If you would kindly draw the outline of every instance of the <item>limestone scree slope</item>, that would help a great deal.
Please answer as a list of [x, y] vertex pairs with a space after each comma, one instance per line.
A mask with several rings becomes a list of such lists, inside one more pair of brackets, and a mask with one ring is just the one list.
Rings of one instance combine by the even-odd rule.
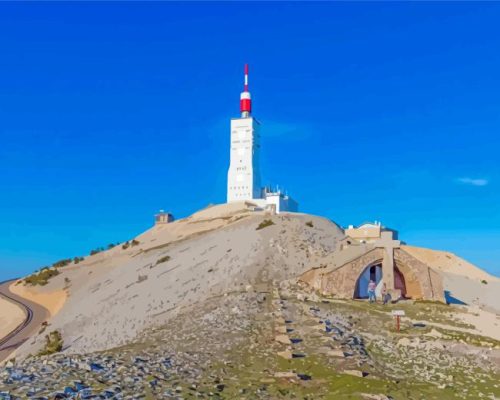
[[[312, 260], [334, 250], [337, 243], [343, 236], [343, 231], [334, 223], [326, 219], [300, 213], [273, 215], [249, 211], [242, 203], [211, 207], [179, 221], [154, 227], [135, 238], [139, 242], [124, 249], [121, 245], [89, 257], [79, 264], [60, 268], [60, 274], [50, 280], [43, 290], [49, 292], [66, 290], [67, 298], [63, 307], [51, 320], [48, 330], [59, 330], [64, 338], [65, 352], [78, 353], [102, 350], [127, 344], [144, 329], [169, 323], [175, 324], [175, 316], [208, 300], [232, 292], [240, 292], [278, 281], [294, 278], [309, 268]], [[44, 344], [45, 331], [18, 349], [16, 356], [21, 357], [36, 353]], [[269, 219], [274, 223], [259, 230], [259, 224]]]

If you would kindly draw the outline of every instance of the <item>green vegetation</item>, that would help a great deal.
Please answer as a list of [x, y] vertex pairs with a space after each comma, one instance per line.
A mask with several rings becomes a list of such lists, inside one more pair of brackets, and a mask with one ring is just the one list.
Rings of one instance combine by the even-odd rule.
[[263, 229], [269, 226], [274, 225], [274, 222], [268, 218], [260, 223], [256, 229], [257, 230]]
[[483, 279], [481, 282], [483, 284], [488, 284], [488, 282], [487, 281]]
[[127, 242], [126, 242], [122, 245], [122, 249], [125, 250], [129, 247], [130, 247], [130, 244], [128, 240]]
[[99, 253], [105, 250], [103, 249], [105, 248], [100, 247], [99, 248], [93, 249], [90, 251], [90, 254], [91, 256]]
[[37, 285], [41, 285], [42, 286], [47, 284], [49, 279], [55, 276], [59, 275], [59, 271], [55, 268], [44, 267], [37, 273], [35, 273], [29, 276], [24, 279], [24, 284], [26, 285], [27, 284], [33, 286]]
[[66, 259], [63, 259], [53, 263], [52, 266], [52, 267], [56, 268], [60, 268], [70, 264], [72, 261], [72, 259], [70, 258]]
[[63, 346], [63, 341], [62, 336], [59, 331], [56, 330], [51, 332], [45, 337], [46, 341], [45, 347], [38, 353], [39, 356], [48, 355], [56, 353], [61, 351]]
[[307, 223], [306, 221], [306, 226], [311, 227], [312, 229], [313, 225], [313, 222], [312, 221], [308, 221]]
[[156, 261], [156, 265], [169, 261], [172, 258], [168, 255], [164, 256], [160, 258]]
[[84, 257], [80, 257], [76, 256], [78, 257], [74, 257], [73, 261], [76, 265], [77, 264], [83, 261], [84, 259]]
[[134, 239], [131, 241], [131, 245], [132, 247], [138, 245], [140, 242], [138, 240]]

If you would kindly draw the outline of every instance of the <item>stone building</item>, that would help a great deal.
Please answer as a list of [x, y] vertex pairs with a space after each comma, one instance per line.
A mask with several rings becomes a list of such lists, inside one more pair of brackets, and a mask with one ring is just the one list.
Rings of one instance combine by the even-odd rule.
[[307, 271], [299, 277], [299, 281], [306, 283], [323, 294], [341, 298], [367, 298], [367, 288], [369, 280], [374, 280], [377, 285], [376, 293], [379, 297], [384, 282], [393, 299], [404, 298], [445, 301], [442, 278], [436, 271], [401, 248], [401, 242], [394, 239], [394, 230], [380, 230], [378, 239], [373, 234], [369, 243], [362, 240], [353, 240], [346, 236], [342, 248], [323, 258], [318, 266]]

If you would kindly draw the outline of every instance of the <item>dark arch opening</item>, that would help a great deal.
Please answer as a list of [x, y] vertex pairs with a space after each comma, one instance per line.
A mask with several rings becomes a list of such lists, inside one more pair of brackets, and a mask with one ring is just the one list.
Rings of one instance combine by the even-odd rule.
[[370, 280], [374, 280], [378, 286], [382, 278], [382, 264], [380, 260], [376, 262], [371, 264], [366, 267], [357, 279], [353, 297], [359, 299], [364, 299], [368, 298], [368, 284]]

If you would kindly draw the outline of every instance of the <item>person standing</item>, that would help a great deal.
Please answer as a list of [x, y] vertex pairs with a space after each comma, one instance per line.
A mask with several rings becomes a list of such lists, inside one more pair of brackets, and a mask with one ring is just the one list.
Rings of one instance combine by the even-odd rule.
[[382, 302], [383, 300], [383, 305], [385, 305], [391, 301], [391, 295], [388, 293], [386, 283], [383, 283], [382, 289], [381, 292]]
[[376, 297], [375, 293], [376, 285], [375, 281], [371, 280], [370, 281], [368, 285], [368, 292], [369, 302], [371, 303], [376, 302]]

